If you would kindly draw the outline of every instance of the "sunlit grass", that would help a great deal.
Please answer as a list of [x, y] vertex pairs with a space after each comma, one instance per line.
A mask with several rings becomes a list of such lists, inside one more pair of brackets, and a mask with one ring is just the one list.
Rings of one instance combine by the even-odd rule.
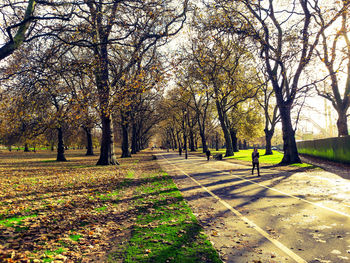
[[[282, 161], [283, 155], [284, 154], [278, 151], [271, 151], [274, 153], [271, 155], [264, 155], [265, 151], [264, 149], [262, 150], [258, 150], [258, 151], [260, 155], [259, 162], [262, 164], [267, 164], [274, 165], [278, 164]], [[234, 159], [243, 161], [248, 162], [252, 162], [251, 153], [252, 155], [253, 149], [249, 149], [247, 150], [239, 150], [239, 152], [235, 152], [234, 155], [235, 156], [225, 157], [227, 159]], [[301, 163], [303, 164], [292, 164], [291, 166], [299, 167], [304, 168], [314, 167], [313, 165], [305, 163]], [[219, 151], [211, 150], [212, 155], [218, 154], [219, 153], [223, 154], [224, 157], [226, 150], [227, 149], [220, 149]]]
[[[152, 175], [145, 175], [146, 183], [135, 189], [136, 197], [134, 204], [138, 214], [132, 236], [127, 246], [124, 262], [172, 262], [179, 263], [186, 262], [190, 263], [201, 262], [222, 262], [205, 235], [202, 231], [202, 228], [186, 203], [170, 176], [166, 174], [156, 174]], [[111, 253], [110, 261], [115, 262]]]

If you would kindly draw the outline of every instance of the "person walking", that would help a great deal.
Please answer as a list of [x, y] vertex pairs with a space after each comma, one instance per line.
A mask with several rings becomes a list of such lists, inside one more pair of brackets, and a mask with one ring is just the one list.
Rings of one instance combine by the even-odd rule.
[[260, 176], [259, 165], [259, 153], [256, 147], [254, 147], [254, 151], [252, 153], [252, 176], [254, 173], [254, 169], [256, 165], [257, 168], [258, 176]]
[[206, 151], [207, 161], [209, 161], [211, 153], [209, 149]]

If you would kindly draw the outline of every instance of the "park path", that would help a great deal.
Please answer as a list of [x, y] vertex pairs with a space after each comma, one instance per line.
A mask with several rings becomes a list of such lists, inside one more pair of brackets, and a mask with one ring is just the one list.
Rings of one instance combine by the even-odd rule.
[[285, 171], [261, 167], [261, 177], [251, 175], [250, 166], [224, 161], [213, 161], [207, 162], [204, 157], [196, 156], [190, 156], [187, 160], [173, 152], [158, 152], [158, 160], [163, 169], [171, 175], [203, 227], [210, 240], [218, 251], [224, 262], [244, 263], [249, 262], [350, 262], [350, 181], [336, 174], [317, 169], [309, 171]]

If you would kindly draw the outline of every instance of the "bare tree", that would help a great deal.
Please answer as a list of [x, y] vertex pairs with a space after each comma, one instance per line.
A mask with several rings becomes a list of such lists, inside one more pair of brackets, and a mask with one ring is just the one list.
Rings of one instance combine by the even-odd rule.
[[[331, 29], [336, 32], [331, 42], [331, 33], [322, 32], [321, 36], [321, 50], [316, 53], [327, 69], [330, 79], [330, 89], [327, 88], [321, 89], [316, 85], [315, 86], [319, 95], [325, 99], [329, 100], [338, 114], [337, 124], [338, 132], [338, 136], [344, 136], [348, 135], [347, 112], [350, 106], [350, 41], [348, 36], [349, 26], [349, 10], [345, 9], [341, 17], [341, 28], [337, 30]], [[347, 79], [344, 85], [343, 93], [341, 91], [341, 83], [339, 80], [343, 74]], [[319, 15], [321, 25], [324, 26], [325, 22], [321, 12]], [[348, 6], [348, 1], [342, 1], [344, 7]], [[344, 41], [342, 46], [341, 39], [345, 40]], [[344, 55], [340, 58], [338, 54]], [[345, 61], [345, 66], [342, 65]], [[325, 83], [324, 87], [326, 87]]]
[[275, 101], [274, 93], [273, 89], [269, 85], [269, 79], [267, 75], [266, 76], [266, 71], [262, 70], [261, 72], [263, 77], [260, 81], [261, 82], [260, 91], [257, 95], [257, 100], [262, 109], [263, 109], [265, 121], [265, 126], [264, 130], [266, 147], [265, 148], [265, 155], [269, 155], [273, 154], [271, 141], [274, 134], [275, 129], [276, 125], [280, 120], [279, 110]]

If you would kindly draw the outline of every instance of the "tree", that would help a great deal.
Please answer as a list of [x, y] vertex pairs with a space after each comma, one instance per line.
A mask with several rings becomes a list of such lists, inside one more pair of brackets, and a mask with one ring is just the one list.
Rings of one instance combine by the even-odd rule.
[[160, 90], [155, 90], [153, 91], [148, 91], [142, 94], [138, 94], [137, 98], [133, 101], [133, 105], [134, 105], [131, 118], [132, 128], [131, 153], [134, 154], [145, 148], [148, 143], [150, 138], [153, 134], [152, 130], [156, 127], [156, 125], [166, 117], [166, 114], [163, 113], [161, 109], [162, 93]]
[[348, 2], [333, 15], [328, 18], [324, 25], [320, 25], [317, 20], [316, 15], [325, 8], [320, 8], [318, 1], [307, 1], [303, 0], [288, 2], [277, 2], [272, 0], [266, 1], [245, 1], [226, 1], [216, 2], [217, 5], [221, 6], [220, 12], [224, 21], [219, 21], [213, 26], [222, 28], [226, 33], [243, 35], [248, 36], [256, 43], [259, 49], [259, 53], [265, 64], [272, 86], [274, 90], [281, 117], [283, 136], [283, 148], [284, 154], [281, 164], [301, 163], [298, 153], [295, 140], [295, 131], [293, 127], [291, 112], [294, 101], [297, 95], [302, 89], [299, 85], [302, 74], [314, 54], [320, 36], [342, 13], [349, 6]]
[[275, 128], [277, 124], [280, 120], [280, 117], [277, 105], [275, 101], [274, 93], [272, 87], [269, 86], [269, 81], [265, 71], [261, 71], [263, 78], [260, 82], [262, 83], [260, 88], [260, 92], [257, 95], [257, 100], [264, 113], [265, 125], [264, 131], [265, 135], [265, 141], [266, 145], [265, 150], [265, 155], [273, 155], [271, 141], [274, 134]]
[[184, 46], [181, 51], [181, 56], [176, 63], [175, 70], [176, 68], [175, 76], [177, 80], [177, 84], [184, 93], [188, 93], [188, 95], [191, 99], [192, 102], [187, 105], [192, 108], [195, 113], [195, 117], [191, 118], [193, 122], [192, 129], [194, 124], [198, 124], [199, 133], [202, 143], [202, 150], [204, 154], [207, 150], [207, 129], [209, 113], [212, 100], [212, 89], [210, 89], [206, 83], [201, 80], [198, 80], [198, 76], [197, 72], [195, 68], [196, 66], [193, 59], [193, 54], [189, 53]]
[[[68, 42], [72, 44], [87, 47], [92, 51], [94, 59], [94, 68], [95, 80], [99, 103], [99, 110], [102, 126], [102, 135], [100, 157], [97, 164], [102, 165], [116, 164], [116, 162], [113, 145], [113, 136], [111, 98], [112, 88], [119, 87], [128, 73], [130, 68], [143, 59], [146, 54], [158, 45], [163, 40], [178, 33], [182, 26], [186, 17], [187, 5], [187, 0], [183, 1], [182, 5], [174, 5], [171, 0], [161, 2], [154, 0], [146, 2], [112, 1], [103, 2], [90, 0], [85, 2], [85, 6], [79, 6], [80, 13], [78, 14], [80, 18], [84, 17], [85, 23], [80, 24], [78, 28], [70, 24], [66, 26], [68, 31], [78, 32], [78, 34], [71, 37]], [[112, 80], [110, 76], [110, 56], [114, 53], [117, 57], [119, 52], [126, 54], [123, 58], [118, 71]], [[65, 38], [60, 38], [65, 42], [67, 42]]]
[[233, 138], [235, 142], [235, 132], [228, 116], [229, 112], [239, 104], [250, 98], [254, 97], [257, 91], [257, 87], [254, 82], [254, 78], [255, 72], [251, 69], [249, 61], [250, 55], [245, 48], [243, 39], [228, 38], [217, 32], [211, 31], [203, 30], [200, 37], [192, 41], [192, 46], [193, 60], [196, 64], [192, 68], [193, 72], [192, 74], [205, 85], [210, 87], [212, 96], [215, 103], [221, 127], [223, 131], [226, 145], [226, 152], [225, 156], [232, 156], [237, 147], [233, 145]]
[[[350, 106], [350, 42], [348, 34], [349, 23], [348, 25], [349, 9], [344, 9], [341, 18], [341, 27], [336, 29], [334, 28], [329, 29], [336, 32], [334, 36], [328, 32], [322, 32], [321, 37], [321, 51], [317, 52], [318, 56], [325, 66], [329, 74], [331, 84], [330, 85], [330, 89], [326, 88], [322, 90], [316, 85], [315, 86], [317, 91], [320, 96], [330, 101], [337, 112], [338, 116], [337, 122], [338, 136], [344, 136], [348, 135], [347, 112]], [[341, 85], [340, 78], [345, 74], [347, 79], [344, 85], [343, 94], [341, 94]], [[325, 21], [321, 13], [319, 15], [321, 26], [325, 26]], [[348, 6], [348, 1], [342, 1], [343, 7]], [[337, 56], [339, 53], [344, 55], [340, 58]], [[343, 63], [347, 61], [344, 69]], [[342, 38], [344, 41], [340, 42]], [[325, 83], [324, 87], [326, 87]]]
[[[61, 9], [60, 12], [56, 12], [59, 6], [63, 7], [68, 4], [63, 1], [28, 0], [27, 5], [23, 1], [15, 0], [3, 0], [0, 6], [0, 11], [1, 15], [0, 20], [0, 39], [6, 42], [0, 46], [0, 60], [2, 60], [14, 53], [23, 43], [32, 41], [52, 33], [50, 25], [59, 23], [63, 21], [70, 21], [73, 9], [65, 8], [67, 9]], [[17, 30], [14, 36], [13, 33], [15, 29]], [[41, 24], [38, 22], [40, 21], [44, 22]]]
[[[0, 47], [0, 60], [1, 60], [12, 54], [24, 41], [26, 36], [26, 33], [32, 20], [31, 18], [33, 14], [36, 2], [35, 0], [29, 0], [25, 11], [23, 19], [18, 23], [12, 25], [6, 28], [6, 32], [8, 33], [8, 37], [9, 39], [5, 44]], [[12, 36], [11, 30], [18, 27], [18, 29], [14, 37], [13, 34]], [[6, 8], [6, 5], [3, 4], [1, 8]]]
[[[76, 83], [72, 81], [70, 73], [72, 70], [71, 58], [67, 52], [66, 47], [61, 45], [56, 45], [52, 38], [47, 38], [46, 41], [42, 40], [42, 42], [33, 43], [28, 51], [25, 55], [19, 54], [12, 56], [7, 66], [8, 68], [9, 80], [18, 85], [10, 87], [11, 92], [16, 92], [18, 97], [25, 102], [31, 104], [27, 107], [33, 111], [25, 116], [32, 121], [34, 116], [46, 116], [41, 118], [42, 122], [35, 124], [43, 130], [50, 128], [56, 130], [57, 134], [57, 161], [66, 161], [64, 153], [65, 149], [64, 140], [64, 133], [78, 123], [71, 120], [77, 120], [77, 115], [73, 114], [74, 95], [73, 90]], [[46, 49], [41, 48], [43, 43], [46, 43]], [[29, 132], [34, 133], [34, 129], [32, 127]]]

